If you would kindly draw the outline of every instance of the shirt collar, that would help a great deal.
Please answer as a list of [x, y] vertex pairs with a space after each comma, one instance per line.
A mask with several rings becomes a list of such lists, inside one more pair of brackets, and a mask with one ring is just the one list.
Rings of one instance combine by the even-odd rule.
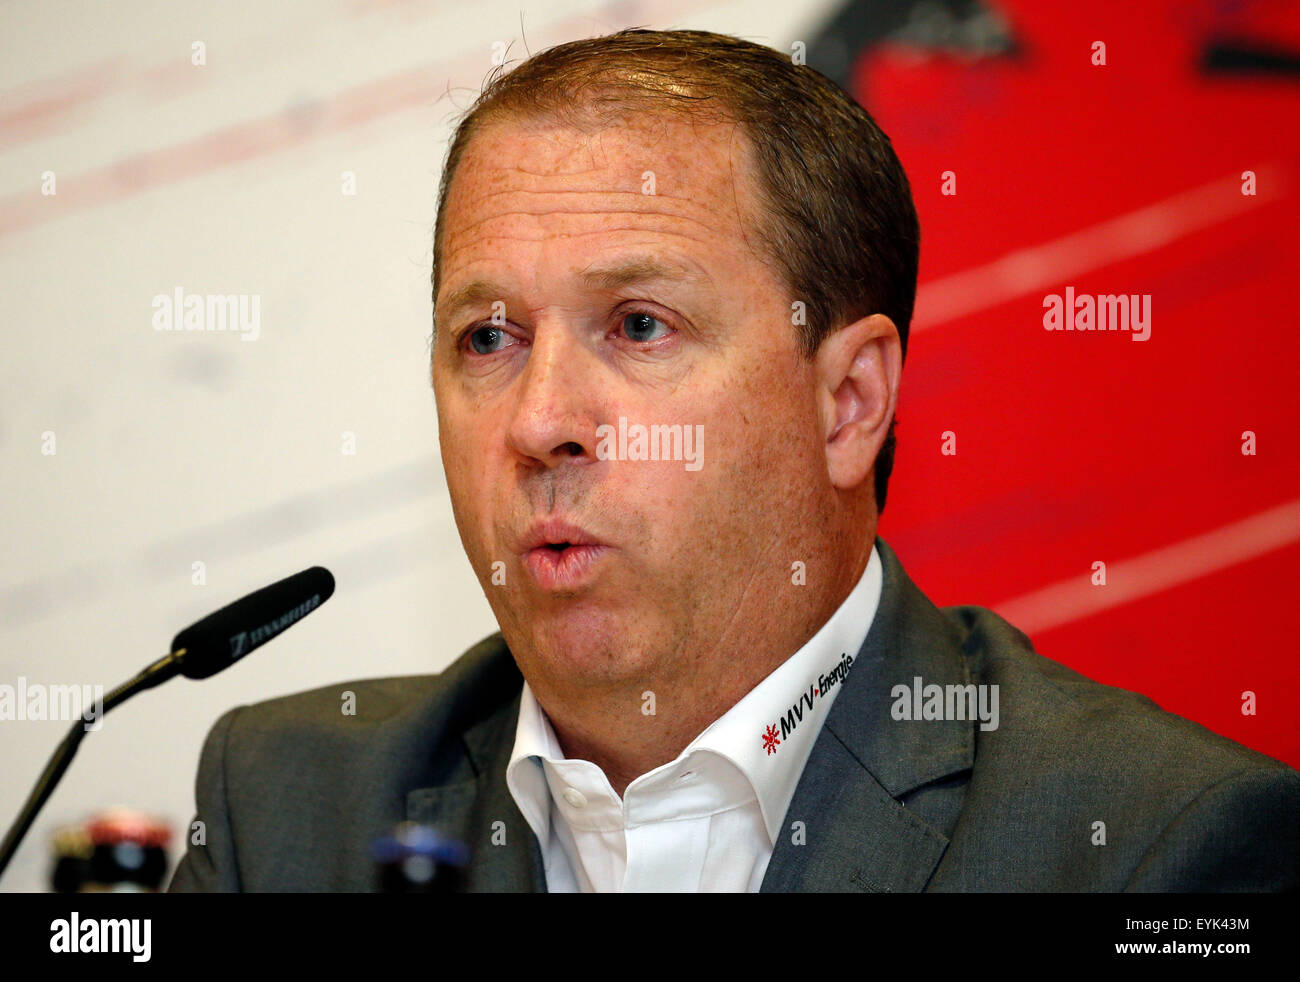
[[784, 817], [826, 716], [842, 687], [843, 679], [864, 643], [879, 602], [882, 580], [882, 566], [874, 546], [866, 567], [857, 584], [822, 628], [804, 645], [695, 739], [684, 753], [705, 748], [728, 758], [747, 776], [756, 793], [771, 841], [775, 844]]
[[564, 754], [548, 718], [525, 680], [522, 689], [515, 741], [507, 767], [507, 786], [525, 818], [535, 833], [544, 850], [549, 840], [550, 824], [550, 791], [542, 764], [543, 760], [564, 760]]
[[[864, 572], [841, 605], [814, 636], [687, 746], [677, 760], [705, 750], [729, 761], [743, 773], [755, 791], [771, 842], [775, 844], [782, 822], [820, 730], [847, 673], [865, 641], [879, 603], [882, 581], [882, 565], [874, 545]], [[541, 760], [563, 761], [564, 755], [550, 722], [525, 681], [523, 686], [515, 742], [507, 768], [507, 786], [541, 843], [549, 841], [551, 796]]]

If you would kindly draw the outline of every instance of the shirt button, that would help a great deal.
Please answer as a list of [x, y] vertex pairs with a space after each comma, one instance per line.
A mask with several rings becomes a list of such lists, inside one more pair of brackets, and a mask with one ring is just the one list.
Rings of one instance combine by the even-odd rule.
[[587, 803], [587, 799], [580, 791], [572, 787], [564, 789], [563, 796], [568, 803], [575, 808], [583, 808]]

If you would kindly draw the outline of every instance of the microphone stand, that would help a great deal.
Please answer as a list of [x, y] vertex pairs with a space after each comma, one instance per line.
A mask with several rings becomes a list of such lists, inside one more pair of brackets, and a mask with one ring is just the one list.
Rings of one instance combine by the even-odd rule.
[[[87, 730], [84, 718], [77, 721], [51, 757], [23, 807], [0, 845], [0, 875], [1, 877], [36, 817], [69, 766]], [[116, 688], [104, 697], [101, 713], [101, 719], [113, 708], [140, 692], [158, 685], [170, 679], [180, 672], [185, 648], [167, 655], [148, 666], [131, 679]]]

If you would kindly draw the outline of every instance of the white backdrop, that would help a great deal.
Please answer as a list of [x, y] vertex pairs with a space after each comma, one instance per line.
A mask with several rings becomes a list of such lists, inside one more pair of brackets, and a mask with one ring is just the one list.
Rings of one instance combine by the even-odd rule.
[[[102, 684], [107, 691], [165, 652], [176, 630], [242, 594], [307, 566], [325, 564], [338, 580], [334, 600], [266, 649], [203, 684], [180, 678], [121, 707], [90, 735], [0, 885], [4, 891], [46, 890], [50, 831], [114, 803], [156, 813], [173, 823], [173, 864], [193, 810], [193, 780], [203, 736], [227, 707], [347, 679], [437, 671], [497, 626], [459, 545], [440, 466], [432, 393], [427, 380], [430, 245], [437, 181], [453, 114], [468, 105], [492, 65], [494, 42], [513, 42], [510, 57], [557, 43], [629, 26], [701, 28], [736, 34], [784, 49], [813, 33], [831, 0], [709, 2], [298, 2], [87, 2], [0, 6], [0, 309], [4, 322], [0, 424], [4, 516], [0, 600], [0, 684]], [[153, 297], [185, 293], [259, 295], [261, 327], [255, 341], [233, 332], [155, 331]], [[0, 720], [0, 823], [7, 828], [68, 722]], [[343, 194], [343, 172], [355, 173], [356, 195]], [[204, 563], [206, 584], [193, 584], [194, 563]], [[344, 433], [355, 434], [355, 454], [344, 453]], [[195, 42], [202, 42], [205, 65], [194, 65]]]

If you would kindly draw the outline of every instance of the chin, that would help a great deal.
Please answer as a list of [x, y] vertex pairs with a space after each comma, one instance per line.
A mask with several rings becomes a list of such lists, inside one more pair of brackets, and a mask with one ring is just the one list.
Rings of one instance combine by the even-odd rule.
[[[575, 682], [586, 680], [596, 683], [609, 683], [645, 677], [648, 645], [646, 641], [628, 631], [627, 618], [605, 609], [568, 607], [535, 611], [524, 615], [521, 627], [523, 656], [520, 667], [532, 665], [559, 681]], [[517, 642], [507, 637], [513, 649]]]

